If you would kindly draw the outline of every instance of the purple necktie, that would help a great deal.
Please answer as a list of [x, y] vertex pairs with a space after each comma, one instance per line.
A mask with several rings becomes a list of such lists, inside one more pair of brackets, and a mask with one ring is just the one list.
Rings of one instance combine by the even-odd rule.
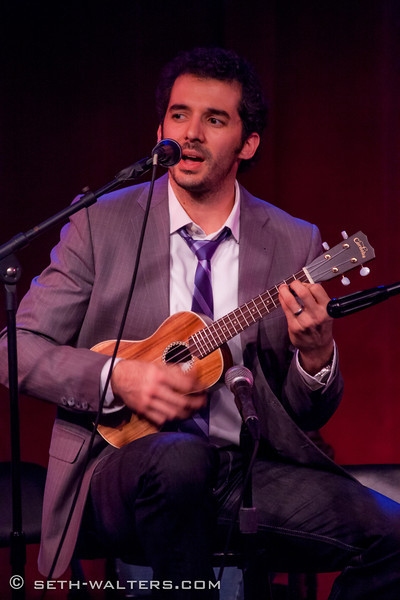
[[191, 311], [198, 313], [203, 314], [213, 319], [213, 297], [211, 281], [211, 260], [220, 243], [231, 235], [231, 230], [226, 226], [215, 240], [194, 240], [187, 232], [185, 228], [181, 228], [179, 232], [197, 258], [198, 262], [195, 274], [194, 286]]
[[[198, 313], [203, 314], [213, 319], [213, 297], [211, 281], [211, 260], [220, 243], [231, 235], [231, 230], [227, 227], [224, 228], [215, 240], [194, 240], [187, 232], [184, 226], [178, 232], [186, 242], [191, 250], [196, 255], [198, 262], [195, 274], [194, 286], [191, 311]], [[206, 406], [190, 418], [181, 422], [180, 429], [207, 438], [209, 433], [209, 407]]]

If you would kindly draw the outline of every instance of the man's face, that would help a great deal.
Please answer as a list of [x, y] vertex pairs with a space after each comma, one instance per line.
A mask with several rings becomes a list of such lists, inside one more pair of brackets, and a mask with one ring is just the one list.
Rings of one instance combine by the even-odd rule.
[[226, 82], [213, 79], [201, 79], [192, 75], [186, 74], [177, 78], [173, 86], [163, 125], [158, 130], [159, 140], [164, 137], [174, 139], [182, 146], [182, 159], [177, 165], [169, 169], [172, 185], [180, 187], [194, 194], [205, 194], [223, 189], [231, 189], [241, 158], [251, 158], [258, 144], [258, 135], [256, 145], [242, 142], [242, 123], [238, 111], [241, 95], [241, 85], [236, 82]]

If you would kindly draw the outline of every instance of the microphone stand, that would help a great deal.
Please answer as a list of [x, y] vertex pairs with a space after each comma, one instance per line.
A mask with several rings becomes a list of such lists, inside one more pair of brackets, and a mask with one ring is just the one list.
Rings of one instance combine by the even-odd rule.
[[239, 528], [240, 532], [244, 537], [244, 559], [243, 578], [245, 590], [245, 597], [256, 598], [260, 592], [260, 589], [264, 591], [268, 600], [272, 600], [272, 593], [270, 581], [264, 570], [260, 569], [260, 557], [258, 556], [257, 541], [257, 531], [258, 527], [257, 510], [253, 505], [252, 488], [252, 470], [259, 446], [259, 436], [254, 437], [254, 430], [249, 429], [247, 424], [243, 421], [240, 434], [240, 444], [243, 454], [243, 478], [244, 484], [242, 504], [239, 511]]
[[243, 423], [241, 428], [240, 439], [240, 444], [243, 454], [243, 475], [245, 487], [244, 488], [242, 506], [240, 510], [239, 517], [240, 532], [247, 535], [251, 535], [257, 533], [257, 516], [256, 509], [253, 505], [252, 496], [252, 468], [251, 459], [253, 454], [255, 441], [249, 432], [247, 425]]
[[[24, 598], [24, 567], [26, 559], [26, 550], [25, 535], [22, 529], [22, 509], [20, 463], [20, 443], [17, 356], [16, 327], [16, 309], [17, 305], [16, 284], [19, 280], [21, 275], [21, 269], [18, 261], [15, 256], [11, 255], [6, 259], [0, 260], [0, 278], [5, 288], [5, 306], [7, 317], [7, 326], [9, 381], [10, 423], [11, 449], [11, 479], [12, 501], [12, 529], [10, 533], [10, 562], [12, 566], [12, 575], [20, 578], [14, 579], [12, 590], [12, 598]], [[22, 583], [21, 589], [18, 582]]]
[[26, 554], [26, 541], [22, 525], [21, 477], [19, 404], [16, 320], [17, 300], [16, 285], [21, 276], [21, 268], [14, 252], [28, 245], [30, 241], [73, 214], [94, 204], [100, 196], [114, 189], [125, 181], [139, 176], [147, 170], [152, 159], [148, 158], [140, 161], [118, 173], [113, 180], [94, 192], [88, 191], [80, 199], [31, 229], [25, 233], [18, 234], [0, 247], [0, 279], [5, 288], [5, 307], [7, 315], [8, 371], [9, 379], [10, 426], [11, 444], [11, 478], [12, 500], [12, 530], [10, 534], [10, 559], [14, 584], [12, 588], [12, 598], [25, 599], [25, 590], [24, 585]]

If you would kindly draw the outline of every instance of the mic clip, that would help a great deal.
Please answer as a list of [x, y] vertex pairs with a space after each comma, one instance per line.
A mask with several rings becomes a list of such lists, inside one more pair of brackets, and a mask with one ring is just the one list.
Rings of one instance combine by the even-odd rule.
[[151, 156], [144, 158], [121, 170], [115, 177], [117, 181], [122, 182], [140, 177], [154, 166], [160, 165], [167, 168], [173, 166], [179, 162], [181, 158], [181, 147], [175, 140], [167, 138], [162, 140], [153, 148]]
[[153, 163], [153, 157], [146, 157], [123, 169], [115, 176], [115, 179], [122, 182], [137, 178], [141, 176], [147, 172], [151, 167]]

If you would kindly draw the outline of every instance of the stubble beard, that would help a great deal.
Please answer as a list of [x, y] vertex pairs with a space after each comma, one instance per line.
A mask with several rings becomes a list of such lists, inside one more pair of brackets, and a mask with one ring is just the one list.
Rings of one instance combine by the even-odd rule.
[[[218, 161], [214, 160], [212, 156], [208, 153], [205, 157], [205, 163], [208, 163], [210, 166], [205, 174], [200, 176], [195, 172], [188, 169], [178, 172], [176, 167], [170, 168], [170, 175], [177, 186], [190, 195], [192, 199], [198, 202], [203, 202], [218, 193], [223, 187], [227, 177], [229, 177], [234, 165], [234, 157], [227, 167], [221, 167]], [[235, 148], [234, 155], [238, 155], [243, 147]]]

